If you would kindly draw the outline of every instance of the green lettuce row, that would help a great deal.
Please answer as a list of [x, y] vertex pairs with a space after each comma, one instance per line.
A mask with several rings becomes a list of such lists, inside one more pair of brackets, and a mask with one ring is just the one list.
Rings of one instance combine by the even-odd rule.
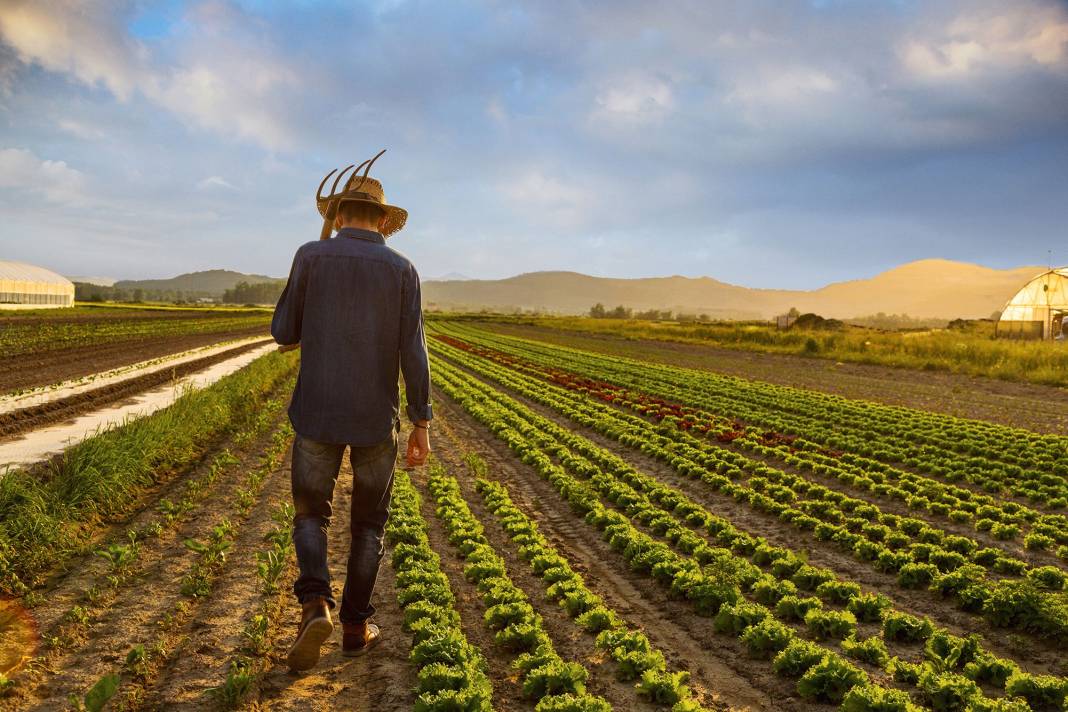
[[[822, 454], [825, 445], [798, 436], [789, 443], [771, 449], [758, 442], [752, 447], [760, 453], [769, 452], [773, 455], [786, 453], [810, 465], [818, 473], [825, 468], [843, 470], [845, 481], [857, 477], [857, 485], [876, 492], [899, 496], [898, 488], [886, 484], [886, 479], [903, 481], [902, 492], [908, 495], [908, 506], [926, 508], [934, 514], [944, 514], [958, 521], [969, 521], [980, 530], [993, 530], [997, 537], [1007, 539], [1016, 537], [1025, 523], [1034, 522], [1033, 535], [1024, 539], [1029, 548], [1044, 549], [1053, 543], [1068, 544], [1068, 518], [1058, 514], [1044, 514], [1014, 502], [1009, 502], [928, 477], [913, 474], [850, 450], [832, 458]], [[761, 441], [766, 428], [744, 427], [734, 418], [719, 417], [699, 410], [682, 418], [672, 414], [672, 409], [656, 397], [647, 395], [637, 402], [631, 400], [635, 391], [650, 393], [648, 381], [629, 378], [623, 395], [596, 395], [620, 405], [661, 417], [681, 428], [703, 430], [707, 427], [709, 435], [739, 438], [736, 442], [743, 448], [754, 436]], [[491, 348], [492, 356], [511, 367], [542, 378], [561, 373], [555, 364], [538, 366], [528, 360], [520, 360]], [[661, 397], [670, 397], [677, 403], [685, 402], [690, 391], [671, 384], [662, 383], [655, 389]], [[991, 491], [1000, 493], [1004, 485], [1016, 485], [1016, 477], [996, 480], [972, 481]], [[964, 467], [960, 462], [938, 474], [942, 478], [956, 479]], [[592, 382], [582, 384], [583, 389], [591, 391], [620, 387]], [[1068, 560], [1068, 547], [1061, 547], [1060, 556]], [[480, 343], [477, 333], [471, 339], [476, 345]], [[699, 417], [708, 418], [704, 424]]]
[[[892, 521], [907, 528], [909, 519], [884, 514], [877, 525], [858, 515], [844, 525], [823, 521], [851, 506], [854, 514], [878, 518], [878, 508], [726, 450], [706, 444], [676, 429], [670, 437], [641, 418], [586, 400], [442, 344], [433, 345], [434, 353], [443, 352], [471, 369], [548, 406], [579, 423], [669, 463], [678, 473], [695, 478], [762, 512], [773, 514], [803, 531], [810, 531], [818, 540], [831, 541], [877, 570], [899, 574], [899, 584], [916, 586], [916, 568], [903, 569], [910, 563], [938, 564], [927, 570], [931, 590], [952, 598], [962, 610], [982, 614], [995, 625], [1018, 628], [1054, 637], [1068, 637], [1068, 613], [1062, 596], [1041, 589], [1062, 587], [1064, 579], [1054, 566], [1025, 571], [1034, 577], [1026, 582], [985, 582], [986, 565], [1000, 570], [1014, 560], [999, 558], [997, 550], [978, 550], [973, 540], [944, 534], [941, 530], [923, 526], [915, 532], [921, 541], [907, 551], [892, 549], [879, 538], [885, 535], [881, 521]], [[627, 463], [580, 438], [571, 444], [617, 475], [636, 476]], [[796, 497], [795, 488], [803, 488], [820, 499], [807, 505], [809, 511], [783, 502], [783, 493]], [[734, 482], [747, 468], [760, 475], [750, 487]], [[558, 438], [574, 437], [571, 433], [541, 418]], [[645, 488], [663, 488], [654, 478], [643, 478], [640, 483]], [[771, 484], [772, 494], [759, 491], [761, 486]], [[670, 489], [670, 498], [675, 499], [682, 494]], [[963, 551], [971, 552], [971, 564], [964, 556]]]
[[[770, 605], [778, 597], [785, 597], [776, 606], [776, 614], [789, 620], [792, 609], [790, 591], [797, 591], [795, 581], [814, 587], [825, 598], [849, 603], [850, 611], [866, 620], [884, 623], [884, 635], [894, 640], [898, 622], [912, 620], [922, 633], [910, 639], [922, 643], [934, 634], [933, 624], [887, 609], [890, 603], [885, 597], [862, 594], [856, 584], [837, 581], [833, 572], [806, 566], [790, 551], [773, 547], [763, 541], [737, 531], [725, 521], [714, 517], [686, 500], [680, 493], [664, 488], [663, 492], [670, 492], [679, 507], [689, 504], [691, 518], [708, 523], [710, 532], [716, 533], [738, 553], [754, 556], [754, 561], [767, 565], [774, 554], [781, 554], [771, 564], [773, 574], [785, 580], [777, 581], [753, 567], [739, 574], [755, 596], [764, 596]], [[545, 433], [551, 433], [581, 447], [600, 450], [592, 443], [532, 414], [502, 394], [461, 374], [449, 366], [436, 371], [444, 382], [443, 388], [520, 452], [524, 461], [537, 466], [543, 461], [531, 451], [530, 442], [540, 442], [545, 451], [555, 453], [569, 468], [581, 463]], [[676, 548], [691, 553], [702, 563], [723, 563], [731, 552], [707, 547], [663, 510], [651, 507], [628, 486], [601, 474], [594, 474], [589, 480], [608, 498], [667, 538]], [[1015, 664], [997, 658], [979, 648], [976, 641], [968, 639], [976, 644], [975, 657], [980, 671], [973, 674], [980, 676], [987, 667], [998, 666], [1016, 670]], [[805, 619], [811, 633], [818, 635], [827, 622], [822, 615], [793, 615], [794, 619]], [[532, 422], [517, 421], [515, 415], [501, 408], [504, 403], [517, 410], [524, 410]], [[712, 598], [705, 612], [714, 613], [724, 600]], [[939, 635], [963, 643], [960, 639], [939, 630]], [[555, 467], [547, 457], [542, 466]], [[820, 599], [811, 599], [821, 607]], [[755, 544], [763, 550], [754, 552]], [[931, 657], [930, 645], [925, 653]]]
[[436, 503], [435, 513], [444, 523], [450, 544], [456, 547], [465, 560], [464, 577], [476, 585], [487, 607], [484, 617], [486, 624], [495, 631], [495, 641], [518, 656], [511, 665], [519, 671], [524, 696], [537, 701], [536, 712], [563, 709], [587, 712], [608, 712], [612, 708], [605, 699], [587, 694], [585, 686], [589, 672], [579, 663], [564, 661], [556, 651], [539, 615], [535, 612], [525, 594], [508, 576], [504, 562], [484, 536], [482, 525], [471, 512], [454, 478], [449, 476], [440, 462], [432, 461], [429, 468], [428, 487]]
[[854, 487], [901, 501], [912, 509], [923, 509], [936, 516], [943, 516], [959, 523], [968, 523], [979, 531], [990, 531], [998, 539], [1011, 539], [1028, 530], [1030, 522], [1034, 522], [1033, 529], [1024, 539], [1027, 549], [1048, 550], [1055, 544], [1068, 544], [1068, 528], [1062, 515], [1044, 515], [1013, 502], [1005, 502], [988, 495], [912, 473], [854, 454], [827, 455], [820, 445], [800, 437], [784, 442], [766, 437], [762, 428], [740, 427], [738, 422], [687, 406], [685, 415], [679, 416], [680, 409], [631, 387], [621, 395], [618, 387], [605, 384], [600, 387], [587, 379], [568, 383], [558, 377], [561, 371], [502, 356], [495, 349], [488, 349], [489, 353], [480, 354], [525, 374], [554, 381], [659, 420], [664, 425], [692, 432], [702, 432], [706, 438], [723, 439], [742, 449], [779, 460], [826, 479], [834, 479]]
[[[623, 680], [638, 680], [636, 685], [639, 695], [655, 703], [672, 708], [673, 712], [696, 712], [702, 709], [692, 697], [687, 681], [690, 673], [684, 671], [669, 673], [663, 652], [655, 649], [641, 630], [630, 629], [614, 610], [606, 606], [603, 600], [588, 589], [582, 576], [573, 570], [566, 559], [539, 532], [536, 525], [511, 501], [506, 485], [478, 476], [476, 489], [509, 537], [519, 546], [519, 557], [530, 564], [535, 573], [548, 584], [548, 594], [588, 633], [596, 635], [596, 646], [605, 651], [616, 664], [618, 677]], [[470, 457], [469, 464], [478, 475], [485, 475], [485, 463], [476, 457]]]
[[1039, 434], [995, 424], [845, 398], [815, 391], [786, 387], [690, 369], [603, 355], [450, 325], [448, 330], [550, 366], [563, 362], [586, 377], [628, 387], [640, 376], [641, 389], [689, 405], [694, 405], [777, 432], [801, 435], [826, 447], [871, 457], [883, 462], [906, 465], [943, 478], [965, 479], [995, 492], [1007, 489], [1045, 504], [1068, 507], [1068, 488], [1064, 479], [1068, 472], [1068, 438]]
[[[621, 514], [606, 508], [592, 488], [553, 463], [550, 457], [528, 441], [526, 437], [506, 423], [499, 412], [473, 396], [468, 384], [454, 381], [447, 369], [438, 368], [435, 372], [439, 386], [478, 420], [486, 425], [554, 486], [587, 523], [599, 529], [611, 547], [622, 555], [632, 570], [651, 576], [674, 594], [690, 601], [699, 613], [722, 619], [717, 628], [724, 632], [735, 632], [745, 640], [757, 635], [748, 631], [759, 616], [736, 625], [729, 622], [763, 606], [743, 601], [738, 582], [727, 560], [718, 560], [719, 566], [702, 565], [695, 559], [677, 554], [666, 545], [639, 531]], [[781, 675], [799, 678], [798, 692], [814, 700], [839, 701], [844, 691], [853, 685], [870, 685], [866, 674], [830, 650], [810, 641], [802, 641], [820, 651], [822, 656], [806, 665], [777, 669]], [[846, 679], [838, 685], [825, 684], [824, 678], [839, 678], [843, 673]], [[505, 399], [504, 394], [496, 393], [496, 399]]]
[[459, 615], [454, 606], [455, 600], [447, 577], [440, 568], [440, 559], [430, 546], [426, 523], [420, 512], [420, 499], [406, 472], [398, 471], [395, 476], [390, 516], [386, 529], [386, 539], [393, 547], [391, 562], [396, 574], [398, 604], [403, 608], [403, 627], [412, 637], [411, 661], [418, 669], [416, 712], [492, 712], [492, 689], [482, 654], [464, 636]]

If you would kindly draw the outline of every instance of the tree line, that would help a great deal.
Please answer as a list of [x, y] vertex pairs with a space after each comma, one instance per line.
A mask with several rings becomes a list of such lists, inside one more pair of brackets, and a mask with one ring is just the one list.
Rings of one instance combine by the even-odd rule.
[[620, 304], [610, 309], [605, 307], [602, 303], [598, 303], [589, 309], [588, 315], [592, 318], [613, 319], [632, 319], [659, 321], [706, 322], [710, 321], [709, 315], [704, 313], [696, 314], [674, 313], [670, 310], [653, 309], [642, 311], [636, 311]]

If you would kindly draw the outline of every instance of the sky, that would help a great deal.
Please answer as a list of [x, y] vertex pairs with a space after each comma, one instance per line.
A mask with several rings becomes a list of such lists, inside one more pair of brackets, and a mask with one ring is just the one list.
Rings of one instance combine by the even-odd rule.
[[487, 279], [540, 270], [571, 270], [608, 277], [707, 276], [746, 286], [800, 288], [865, 277], [908, 261], [935, 257], [1006, 267], [1068, 262], [1068, 0], [737, 0], [476, 2], [206, 0], [0, 0], [0, 258], [27, 261], [70, 275], [155, 278], [214, 267], [284, 277], [297, 246], [319, 236], [314, 190], [327, 171], [388, 151], [373, 167], [390, 201], [409, 210], [408, 225], [388, 243], [412, 259], [424, 280], [451, 273]]

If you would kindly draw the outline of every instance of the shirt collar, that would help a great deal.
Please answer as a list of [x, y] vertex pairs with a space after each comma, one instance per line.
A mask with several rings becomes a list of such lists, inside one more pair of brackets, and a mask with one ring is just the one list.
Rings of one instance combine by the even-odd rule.
[[343, 237], [360, 239], [381, 244], [385, 244], [385, 238], [379, 232], [365, 229], [348, 227], [344, 227], [337, 231], [337, 237]]

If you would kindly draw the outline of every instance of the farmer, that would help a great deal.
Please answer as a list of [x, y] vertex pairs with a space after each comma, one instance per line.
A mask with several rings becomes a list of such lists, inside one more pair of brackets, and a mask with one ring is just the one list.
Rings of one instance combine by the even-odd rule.
[[[300, 573], [293, 590], [303, 609], [296, 638], [287, 656], [292, 670], [308, 670], [318, 663], [321, 647], [334, 630], [330, 611], [336, 607], [327, 560], [327, 531], [332, 513], [332, 497], [346, 446], [353, 473], [350, 524], [351, 542], [339, 617], [343, 628], [342, 655], [361, 656], [380, 640], [380, 629], [369, 621], [375, 611], [371, 600], [384, 550], [383, 531], [388, 517], [399, 431], [398, 370], [403, 373], [407, 399], [407, 415], [412, 425], [406, 456], [408, 467], [423, 465], [429, 452], [430, 380], [421, 309], [419, 276], [409, 260], [386, 245], [384, 240], [404, 227], [408, 212], [385, 201], [381, 182], [367, 176], [372, 160], [359, 166], [339, 192], [340, 173], [329, 196], [323, 197], [321, 184], [316, 200], [324, 222], [321, 240], [306, 243], [297, 250], [289, 277], [274, 314], [271, 334], [284, 350], [301, 347], [300, 371], [288, 413], [296, 434], [292, 450], [293, 538]], [[334, 227], [338, 237], [329, 239]]]

